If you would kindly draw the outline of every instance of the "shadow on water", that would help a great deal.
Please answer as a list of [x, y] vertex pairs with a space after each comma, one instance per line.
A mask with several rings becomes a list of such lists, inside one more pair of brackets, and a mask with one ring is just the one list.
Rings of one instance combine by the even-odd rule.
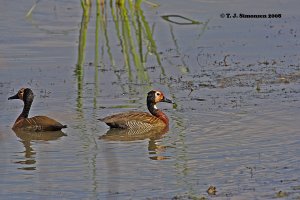
[[21, 167], [17, 169], [28, 170], [36, 170], [36, 167], [33, 165], [37, 162], [35, 158], [36, 152], [32, 147], [32, 142], [35, 141], [51, 141], [56, 140], [62, 137], [67, 135], [61, 131], [38, 132], [32, 132], [20, 130], [13, 130], [15, 133], [17, 137], [21, 139], [20, 141], [24, 146], [25, 149], [23, 153], [24, 153], [25, 160], [20, 161], [16, 161], [15, 163], [23, 165], [25, 165], [25, 167]]

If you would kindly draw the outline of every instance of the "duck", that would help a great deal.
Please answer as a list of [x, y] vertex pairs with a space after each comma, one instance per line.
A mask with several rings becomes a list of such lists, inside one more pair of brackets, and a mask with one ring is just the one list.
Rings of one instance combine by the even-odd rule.
[[67, 128], [67, 126], [62, 124], [55, 120], [46, 116], [36, 116], [29, 118], [28, 117], [31, 106], [34, 98], [34, 94], [32, 90], [29, 88], [21, 88], [18, 92], [18, 93], [13, 96], [9, 97], [8, 100], [19, 99], [23, 101], [24, 102], [24, 106], [22, 112], [18, 117], [15, 122], [12, 128], [14, 130], [37, 131], [35, 132], [42, 131], [58, 131], [64, 128]]
[[156, 104], [160, 102], [173, 103], [170, 99], [167, 99], [161, 91], [157, 90], [151, 90], [147, 95], [147, 107], [150, 113], [144, 112], [131, 111], [112, 115], [108, 117], [97, 119], [107, 124], [110, 128], [131, 129], [141, 129], [139, 130], [145, 129], [150, 130], [154, 128], [163, 130], [163, 129], [167, 128], [169, 124], [169, 120], [166, 114], [157, 108]]

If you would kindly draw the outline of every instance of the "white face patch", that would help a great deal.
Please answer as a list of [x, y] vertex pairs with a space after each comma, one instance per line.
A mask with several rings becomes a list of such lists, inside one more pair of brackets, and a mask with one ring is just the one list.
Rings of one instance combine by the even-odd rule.
[[154, 109], [158, 109], [156, 105], [156, 104], [152, 107], [154, 107]]

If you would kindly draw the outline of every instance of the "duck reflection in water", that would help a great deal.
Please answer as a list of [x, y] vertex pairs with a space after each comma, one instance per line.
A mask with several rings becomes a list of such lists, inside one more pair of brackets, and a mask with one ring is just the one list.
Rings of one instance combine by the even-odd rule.
[[167, 147], [158, 144], [158, 140], [160, 140], [164, 135], [164, 134], [168, 132], [168, 128], [152, 130], [145, 131], [144, 129], [142, 130], [111, 128], [103, 135], [99, 137], [100, 140], [111, 141], [123, 141], [121, 142], [131, 141], [144, 140], [149, 139], [148, 148], [149, 154], [149, 158], [153, 160], [164, 160], [169, 158], [167, 156], [159, 155], [163, 153], [164, 153]]
[[13, 129], [13, 130], [18, 138], [20, 138], [20, 142], [24, 145], [25, 151], [20, 153], [24, 153], [25, 160], [16, 161], [15, 163], [20, 164], [24, 166], [17, 169], [28, 170], [36, 170], [36, 167], [33, 165], [36, 163], [35, 156], [36, 152], [32, 147], [32, 142], [37, 141], [51, 141], [56, 140], [62, 137], [67, 135], [61, 131], [52, 131], [44, 132], [26, 131], [18, 129]]

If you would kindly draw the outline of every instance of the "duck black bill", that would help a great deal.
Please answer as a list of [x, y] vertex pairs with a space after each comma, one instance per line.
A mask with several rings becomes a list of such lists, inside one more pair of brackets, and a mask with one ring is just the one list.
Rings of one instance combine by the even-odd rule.
[[164, 98], [162, 101], [162, 102], [171, 103], [173, 104], [173, 101], [169, 100], [171, 99]]
[[16, 95], [9, 97], [8, 100], [17, 99], [19, 99], [19, 97], [17, 93]]

